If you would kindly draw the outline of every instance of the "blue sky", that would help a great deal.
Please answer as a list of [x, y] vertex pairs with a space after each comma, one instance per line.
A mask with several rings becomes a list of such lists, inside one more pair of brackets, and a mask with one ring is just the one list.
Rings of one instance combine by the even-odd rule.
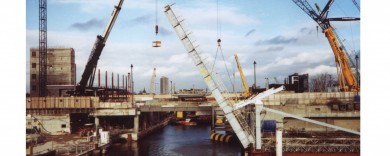
[[[257, 62], [256, 71], [257, 85], [264, 87], [266, 76], [273, 82], [273, 77], [277, 77], [281, 81], [290, 74], [297, 73], [307, 73], [311, 76], [325, 72], [331, 74], [336, 74], [334, 57], [328, 42], [321, 30], [317, 31], [315, 22], [290, 0], [265, 0], [261, 1], [253, 0], [242, 1], [226, 0], [220, 0], [220, 14], [222, 49], [226, 62], [223, 61], [220, 53], [215, 61], [216, 67], [226, 86], [231, 90], [231, 86], [225, 70], [225, 62], [231, 75], [233, 69], [236, 74], [235, 83], [236, 89], [241, 85], [233, 55], [237, 52], [249, 85], [253, 84], [253, 61]], [[117, 20], [104, 48], [97, 67], [103, 71], [114, 72], [122, 75], [128, 73], [130, 69], [130, 64], [134, 64], [135, 92], [144, 88], [148, 91], [153, 68], [157, 68], [157, 81], [162, 76], [166, 76], [175, 83], [176, 89], [191, 88], [193, 84], [198, 88], [207, 88], [197, 70], [168, 21], [163, 12], [163, 6], [174, 3], [173, 10], [177, 15], [185, 19], [185, 28], [192, 32], [204, 54], [212, 64], [217, 50], [217, 0], [198, 0], [194, 1], [164, 0], [158, 2], [157, 18], [160, 31], [156, 38], [154, 31], [154, 26], [156, 22], [155, 0], [132, 1], [125, 0]], [[71, 47], [76, 50], [77, 80], [78, 82], [97, 35], [102, 34], [117, 0], [48, 0], [48, 47]], [[29, 48], [38, 46], [38, 0], [26, 0], [26, 83], [26, 90], [29, 91]], [[332, 24], [345, 41], [344, 43], [349, 51], [360, 51], [360, 22], [333, 22]], [[360, 17], [360, 13], [352, 1], [340, 0], [335, 0], [330, 10], [328, 17]], [[327, 1], [313, 0], [307, 0], [313, 7], [316, 2], [322, 9]], [[162, 41], [162, 48], [152, 48], [151, 44], [156, 39]], [[159, 86], [155, 89], [159, 92]]]

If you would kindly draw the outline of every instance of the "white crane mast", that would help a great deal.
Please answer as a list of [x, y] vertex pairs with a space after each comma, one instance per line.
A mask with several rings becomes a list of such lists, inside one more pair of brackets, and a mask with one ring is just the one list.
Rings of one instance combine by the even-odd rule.
[[233, 111], [234, 104], [229, 101], [222, 95], [222, 90], [218, 84], [219, 78], [210, 73], [209, 69], [212, 69], [208, 67], [205, 59], [202, 59], [198, 52], [198, 47], [193, 45], [193, 43], [188, 36], [188, 34], [184, 30], [182, 26], [182, 21], [183, 20], [179, 21], [173, 12], [170, 5], [166, 5], [164, 11], [169, 21], [175, 30], [178, 36], [185, 48], [189, 55], [190, 55], [201, 74], [208, 87], [212, 93], [216, 100], [220, 108], [223, 110], [226, 117], [244, 148], [248, 147], [250, 143], [255, 143], [253, 132], [251, 130], [240, 111], [241, 110], [237, 110]]
[[149, 89], [150, 94], [155, 94], [155, 84], [156, 72], [156, 68], [154, 68], [153, 71], [151, 80], [150, 85], [150, 91]]

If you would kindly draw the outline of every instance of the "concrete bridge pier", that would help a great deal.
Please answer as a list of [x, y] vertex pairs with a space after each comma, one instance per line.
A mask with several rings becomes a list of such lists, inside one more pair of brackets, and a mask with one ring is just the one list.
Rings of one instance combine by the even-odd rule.
[[137, 111], [136, 114], [134, 117], [134, 126], [132, 134], [131, 133], [132, 140], [137, 141], [138, 139], [139, 124], [139, 118], [140, 114], [139, 116]]
[[134, 141], [136, 141], [142, 137], [146, 135], [159, 128], [160, 128], [160, 126], [166, 118], [166, 113], [158, 112], [143, 112], [141, 113], [136, 113], [136, 115], [134, 117], [134, 126], [133, 131], [131, 135], [132, 137], [130, 138]]

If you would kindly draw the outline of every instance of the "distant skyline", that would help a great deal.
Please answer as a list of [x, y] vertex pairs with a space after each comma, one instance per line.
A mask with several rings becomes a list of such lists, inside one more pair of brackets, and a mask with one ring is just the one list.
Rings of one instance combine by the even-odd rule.
[[[237, 53], [249, 86], [254, 83], [253, 76], [253, 61], [257, 61], [256, 70], [257, 85], [264, 87], [267, 76], [272, 84], [274, 76], [282, 83], [284, 78], [294, 73], [304, 74], [309, 72], [309, 78], [318, 74], [324, 73], [335, 74], [336, 70], [333, 53], [326, 38], [322, 32], [316, 29], [317, 24], [312, 19], [290, 0], [262, 1], [251, 0], [243, 1], [225, 0], [227, 1], [219, 1], [222, 48], [226, 63], [219, 52], [214, 65], [230, 92], [232, 88], [225, 67], [225, 62], [231, 75], [235, 71], [235, 88], [240, 88], [241, 82], [233, 54]], [[178, 1], [172, 0], [158, 1], [157, 20], [160, 30], [156, 37], [153, 29], [156, 23], [156, 0], [131, 1], [125, 0], [121, 10], [98, 63], [98, 69], [116, 74], [125, 75], [130, 71], [130, 64], [133, 64], [135, 89], [137, 93], [145, 88], [148, 93], [153, 70], [156, 66], [156, 80], [166, 75], [176, 85], [176, 90], [183, 89], [196, 88], [205, 89], [206, 85], [165, 16], [162, 9], [165, 5], [175, 3], [172, 8], [177, 15], [185, 19], [185, 28], [192, 32], [203, 53], [208, 57], [209, 62], [213, 63], [217, 48], [217, 0]], [[85, 65], [97, 35], [103, 32], [117, 0], [48, 0], [48, 47], [71, 47], [75, 49], [77, 70], [76, 83], [80, 80]], [[38, 47], [38, 1], [26, 0], [26, 91], [29, 92], [29, 48]], [[337, 33], [341, 36], [348, 51], [353, 52], [360, 52], [360, 21], [354, 22], [333, 22], [332, 26], [336, 28]], [[360, 17], [360, 13], [352, 1], [335, 0], [329, 11], [328, 17]], [[327, 1], [311, 0], [309, 2], [313, 8], [316, 2], [322, 9]], [[153, 48], [151, 42], [155, 40], [161, 40], [162, 44], [161, 48]]]

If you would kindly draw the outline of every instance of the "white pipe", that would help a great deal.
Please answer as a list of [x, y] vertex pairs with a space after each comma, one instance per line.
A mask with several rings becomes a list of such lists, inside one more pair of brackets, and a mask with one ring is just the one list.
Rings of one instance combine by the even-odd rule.
[[282, 116], [292, 117], [293, 118], [304, 121], [312, 123], [323, 126], [333, 128], [337, 130], [339, 130], [351, 133], [358, 135], [360, 135], [360, 132], [345, 128], [344, 128], [337, 126], [325, 123], [310, 119], [306, 118], [300, 116], [287, 113], [273, 109], [264, 107], [262, 108], [265, 109], [267, 111], [278, 114]]

